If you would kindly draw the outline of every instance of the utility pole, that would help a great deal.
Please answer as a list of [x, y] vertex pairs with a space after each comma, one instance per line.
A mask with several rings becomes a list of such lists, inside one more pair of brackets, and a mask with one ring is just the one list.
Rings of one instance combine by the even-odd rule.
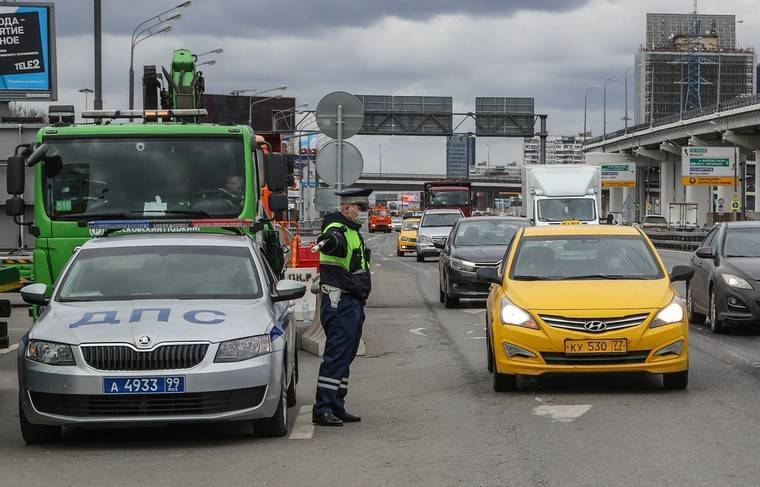
[[94, 0], [94, 67], [95, 71], [94, 76], [94, 110], [100, 110], [103, 108], [102, 91], [102, 56], [101, 33], [101, 0]]
[[381, 144], [377, 147], [379, 147], [379, 171], [381, 177], [382, 175], [382, 146]]

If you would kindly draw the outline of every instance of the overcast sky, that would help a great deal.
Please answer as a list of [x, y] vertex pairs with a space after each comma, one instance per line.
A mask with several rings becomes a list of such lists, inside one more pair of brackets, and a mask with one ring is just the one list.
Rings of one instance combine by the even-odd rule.
[[[140, 82], [143, 64], [169, 65], [173, 49], [184, 47], [198, 53], [222, 46], [216, 66], [204, 66], [207, 93], [227, 93], [234, 89], [262, 89], [287, 84], [287, 94], [313, 109], [324, 94], [338, 89], [359, 94], [453, 96], [454, 111], [473, 111], [477, 96], [535, 97], [537, 112], [548, 113], [549, 134], [573, 134], [583, 131], [584, 90], [615, 74], [622, 80], [607, 85], [607, 130], [622, 128], [624, 107], [623, 75], [645, 37], [646, 12], [689, 12], [692, 0], [406, 0], [194, 0], [190, 7], [181, 9], [182, 18], [173, 24], [173, 30], [140, 43], [135, 53], [136, 83]], [[137, 23], [177, 4], [179, 0], [103, 0], [103, 96], [105, 108], [127, 107], [130, 36]], [[56, 2], [59, 102], [84, 107], [84, 97], [76, 90], [93, 86], [92, 0], [60, 0]], [[378, 171], [379, 148], [382, 144], [382, 172], [445, 172], [445, 137], [356, 137], [351, 139], [363, 152], [366, 171]], [[760, 36], [760, 3], [755, 0], [701, 0], [700, 13], [735, 14], [744, 22], [736, 27], [739, 44], [755, 47]], [[480, 138], [476, 158], [497, 164], [521, 160], [521, 139]], [[588, 129], [600, 133], [602, 124], [602, 95], [593, 93], [589, 101]], [[633, 85], [631, 76], [628, 107], [633, 111]], [[140, 107], [141, 91], [138, 83], [136, 105]], [[466, 123], [459, 130], [473, 130]]]

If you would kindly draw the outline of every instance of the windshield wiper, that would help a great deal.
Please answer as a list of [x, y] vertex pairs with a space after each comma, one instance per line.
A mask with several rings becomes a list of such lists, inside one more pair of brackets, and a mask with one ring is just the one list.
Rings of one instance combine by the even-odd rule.
[[88, 221], [94, 219], [107, 219], [130, 218], [132, 212], [105, 212], [101, 213], [81, 213], [64, 215], [56, 216], [56, 218], [66, 220], [79, 220]]
[[155, 216], [163, 216], [169, 214], [185, 215], [201, 217], [206, 218], [212, 218], [212, 215], [202, 210], [190, 210], [175, 209], [171, 210], [167, 210], [160, 213], [160, 215]]
[[515, 275], [512, 279], [519, 280], [533, 281], [542, 280], [554, 280], [555, 278], [548, 277], [544, 276], [526, 275]]
[[597, 274], [593, 274], [581, 275], [565, 277], [559, 278], [562, 280], [572, 280], [595, 279], [608, 279], [612, 280], [631, 279], [644, 279], [640, 276], [634, 276], [618, 274], [605, 274], [599, 273]]

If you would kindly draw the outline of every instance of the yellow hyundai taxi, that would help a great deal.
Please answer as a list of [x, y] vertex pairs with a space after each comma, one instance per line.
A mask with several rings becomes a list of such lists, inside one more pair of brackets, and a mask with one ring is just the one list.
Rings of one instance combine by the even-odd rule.
[[684, 389], [688, 383], [688, 318], [672, 282], [690, 280], [694, 271], [690, 266], [675, 266], [669, 275], [648, 237], [639, 228], [603, 225], [560, 225], [520, 228], [510, 244], [499, 267], [478, 269], [477, 274], [481, 280], [492, 283], [487, 303], [487, 360], [495, 391], [515, 390], [517, 375], [539, 375], [547, 373], [647, 372], [662, 375], [664, 387], [671, 389]]
[[401, 230], [397, 239], [397, 256], [402, 256], [408, 252], [416, 252], [416, 243], [417, 233], [420, 222], [420, 218], [404, 218], [402, 224]]

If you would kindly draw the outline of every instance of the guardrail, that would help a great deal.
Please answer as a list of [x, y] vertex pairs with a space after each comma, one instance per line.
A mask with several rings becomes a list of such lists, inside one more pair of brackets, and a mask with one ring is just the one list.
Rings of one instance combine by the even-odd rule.
[[679, 230], [670, 229], [661, 231], [649, 230], [645, 230], [645, 232], [657, 249], [658, 248], [693, 252], [697, 249], [706, 236], [709, 230], [705, 229]]
[[[359, 179], [390, 179], [421, 181], [442, 181], [450, 179], [449, 176], [437, 174], [422, 174], [400, 173], [368, 173], [364, 172]], [[479, 177], [471, 177], [467, 180], [471, 182], [508, 182], [521, 183], [521, 176], [513, 175], [491, 175]]]

